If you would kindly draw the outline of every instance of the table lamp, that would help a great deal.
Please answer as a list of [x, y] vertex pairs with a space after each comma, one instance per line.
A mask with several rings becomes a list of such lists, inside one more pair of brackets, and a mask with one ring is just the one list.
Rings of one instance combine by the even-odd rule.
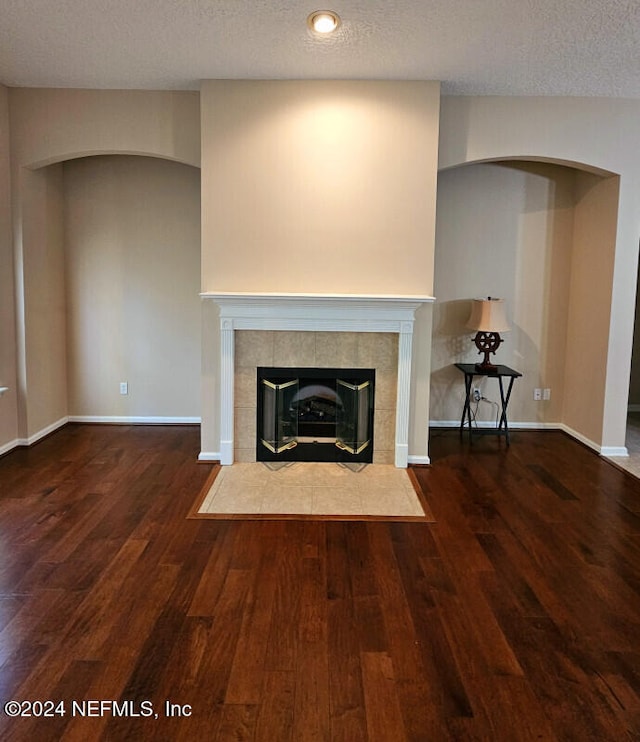
[[490, 354], [495, 353], [502, 340], [498, 334], [509, 330], [505, 314], [504, 303], [502, 299], [489, 297], [485, 299], [473, 299], [470, 317], [467, 323], [468, 328], [477, 331], [474, 340], [480, 354], [485, 354], [482, 363], [476, 363], [476, 369], [480, 371], [493, 371], [498, 367], [490, 361]]

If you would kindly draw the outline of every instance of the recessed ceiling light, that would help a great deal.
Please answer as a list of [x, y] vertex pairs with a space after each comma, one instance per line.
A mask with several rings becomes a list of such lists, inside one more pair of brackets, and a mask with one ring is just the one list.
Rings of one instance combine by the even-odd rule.
[[334, 11], [322, 10], [312, 12], [308, 17], [307, 22], [310, 29], [316, 33], [325, 35], [331, 33], [337, 29], [340, 24], [340, 17]]

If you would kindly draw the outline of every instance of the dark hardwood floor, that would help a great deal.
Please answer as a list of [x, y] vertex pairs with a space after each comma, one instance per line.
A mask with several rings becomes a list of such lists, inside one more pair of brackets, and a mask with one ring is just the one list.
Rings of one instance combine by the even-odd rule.
[[[509, 450], [499, 439], [482, 438], [471, 447], [453, 431], [432, 431], [432, 467], [414, 469], [438, 523], [189, 520], [186, 516], [212, 469], [196, 462], [200, 436], [197, 427], [123, 427], [70, 425], [30, 449], [11, 452], [0, 461], [0, 701], [64, 701], [64, 712], [45, 718], [11, 718], [0, 711], [1, 740], [267, 740], [420, 741], [640, 740], [640, 483], [560, 432], [513, 432]], [[166, 700], [179, 710], [191, 716], [166, 717]], [[116, 701], [119, 706], [98, 706], [98, 701]]]

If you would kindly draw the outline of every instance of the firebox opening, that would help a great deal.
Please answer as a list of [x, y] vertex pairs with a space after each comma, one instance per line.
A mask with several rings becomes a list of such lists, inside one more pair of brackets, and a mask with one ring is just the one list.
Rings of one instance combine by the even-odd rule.
[[259, 367], [257, 375], [257, 426], [256, 457], [257, 461], [332, 461], [362, 463], [371, 463], [373, 459], [373, 434], [375, 369], [283, 368]]

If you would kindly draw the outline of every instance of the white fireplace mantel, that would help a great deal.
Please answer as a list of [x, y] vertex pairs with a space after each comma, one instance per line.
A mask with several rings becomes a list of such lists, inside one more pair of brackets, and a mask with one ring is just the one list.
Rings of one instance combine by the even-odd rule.
[[408, 463], [408, 449], [412, 346], [415, 311], [423, 304], [433, 302], [435, 297], [428, 296], [325, 294], [258, 293], [203, 292], [200, 297], [215, 301], [220, 310], [220, 392], [220, 463], [224, 465], [232, 464], [234, 456], [234, 330], [260, 330], [342, 332], [385, 332], [399, 334], [395, 445], [395, 466], [405, 468]]

